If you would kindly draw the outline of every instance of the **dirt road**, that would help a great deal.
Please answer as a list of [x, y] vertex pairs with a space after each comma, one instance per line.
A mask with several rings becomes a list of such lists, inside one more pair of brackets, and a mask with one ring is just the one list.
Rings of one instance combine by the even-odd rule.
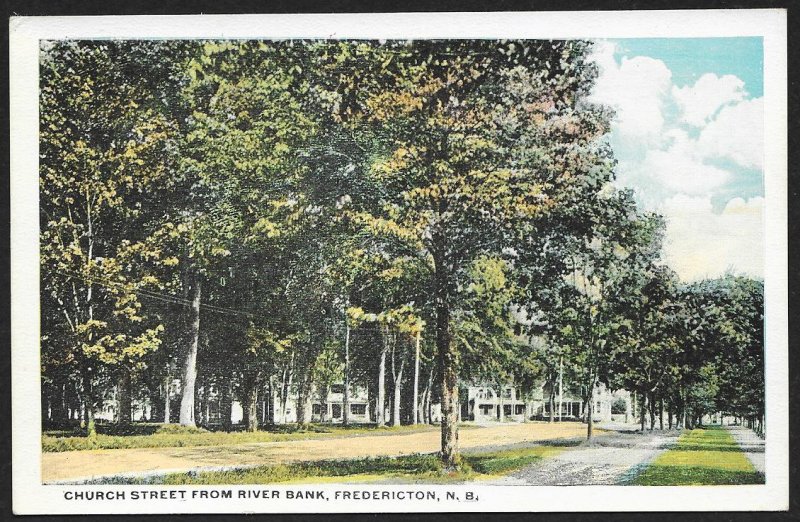
[[[396, 456], [406, 454], [436, 452], [440, 447], [440, 435], [438, 431], [405, 434], [328, 438], [317, 440], [302, 440], [286, 442], [256, 443], [225, 446], [169, 448], [150, 448], [78, 451], [42, 454], [42, 483], [67, 481], [82, 482], [95, 478], [120, 474], [182, 471], [233, 466], [246, 466], [326, 459], [340, 459], [373, 456]], [[503, 446], [563, 438], [575, 438], [584, 436], [585, 426], [578, 423], [524, 423], [460, 429], [459, 444], [462, 449]]]
[[645, 465], [672, 445], [678, 439], [679, 431], [642, 433], [624, 432], [610, 433], [603, 437], [595, 439], [593, 443], [576, 447], [515, 472], [495, 482], [500, 485], [613, 485], [623, 483]]

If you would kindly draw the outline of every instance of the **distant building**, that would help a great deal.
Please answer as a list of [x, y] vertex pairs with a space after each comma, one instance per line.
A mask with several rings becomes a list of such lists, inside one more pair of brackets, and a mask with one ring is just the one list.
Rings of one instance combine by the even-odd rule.
[[[525, 397], [519, 388], [512, 386], [497, 387], [482, 385], [474, 385], [467, 388], [467, 396], [462, 399], [461, 416], [463, 421], [474, 421], [480, 423], [502, 421], [547, 420], [550, 416], [550, 402], [542, 387]], [[612, 392], [606, 389], [604, 385], [599, 385], [594, 391], [593, 412], [593, 419], [598, 422], [628, 422], [632, 419], [630, 394], [623, 390]], [[568, 393], [563, 393], [560, 402], [557, 395], [554, 401], [554, 418], [564, 420], [586, 420], [585, 401]], [[625, 403], [625, 413], [612, 414], [612, 405], [620, 399]]]
[[[527, 420], [549, 420], [551, 404], [544, 385], [524, 395], [519, 387], [507, 385], [501, 387], [478, 383], [461, 388], [459, 413], [461, 422], [491, 423], [496, 422], [523, 422]], [[260, 398], [256, 412], [259, 425], [297, 423], [297, 389], [292, 385], [285, 403], [281, 405], [280, 387], [267, 388]], [[600, 384], [594, 391], [593, 417], [596, 422], [634, 422], [630, 393], [624, 390], [611, 391]], [[324, 401], [317, 390], [313, 390], [306, 406], [306, 422], [339, 424], [343, 422], [344, 388], [343, 382], [332, 385]], [[222, 426], [222, 396], [214, 385], [199, 389], [197, 424], [208, 427]], [[555, 420], [586, 421], [586, 406], [584, 400], [565, 389], [560, 401], [557, 394], [553, 403]], [[356, 424], [375, 422], [374, 401], [371, 405], [365, 388], [353, 386], [349, 398], [349, 422]], [[95, 418], [109, 422], [117, 421], [119, 404], [114, 388], [101, 402]], [[163, 422], [163, 414], [155, 419], [149, 399], [133, 399], [132, 404], [132, 421]], [[176, 379], [170, 387], [171, 421], [176, 422], [180, 401], [180, 381]], [[231, 425], [241, 423], [244, 417], [241, 403], [233, 398], [231, 405]], [[432, 424], [441, 421], [441, 406], [433, 403], [427, 416]], [[390, 419], [390, 405], [386, 404], [384, 419]]]
[[[311, 394], [310, 422], [320, 422], [343, 423], [344, 393], [344, 386], [342, 382], [332, 385], [324, 403], [316, 391]], [[349, 398], [349, 412], [348, 421], [354, 423], [366, 423], [373, 422], [369, 406], [366, 390], [354, 386], [350, 391]], [[290, 393], [283, 422], [288, 423], [297, 422], [297, 396]], [[280, 399], [276, 393], [274, 403], [279, 405]], [[276, 423], [280, 421], [276, 418]]]
[[531, 401], [525, 400], [520, 393], [519, 389], [512, 386], [503, 386], [500, 393], [496, 387], [480, 385], [467, 387], [467, 397], [462, 398], [461, 417], [463, 421], [487, 422], [492, 421], [523, 421], [531, 417]]

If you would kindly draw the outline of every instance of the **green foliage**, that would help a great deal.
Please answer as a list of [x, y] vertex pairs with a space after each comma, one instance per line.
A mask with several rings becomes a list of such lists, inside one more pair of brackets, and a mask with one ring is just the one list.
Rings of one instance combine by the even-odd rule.
[[626, 401], [624, 398], [620, 397], [613, 402], [611, 406], [611, 414], [622, 414], [626, 413]]

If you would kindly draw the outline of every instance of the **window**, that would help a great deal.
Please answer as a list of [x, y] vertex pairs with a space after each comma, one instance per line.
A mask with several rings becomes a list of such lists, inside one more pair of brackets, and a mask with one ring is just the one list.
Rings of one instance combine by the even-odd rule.
[[322, 409], [322, 405], [320, 404], [313, 404], [312, 407], [312, 414], [315, 415], [321, 415]]
[[342, 384], [335, 384], [331, 385], [331, 393], [337, 394], [341, 394], [344, 393], [344, 385]]
[[525, 411], [525, 406], [523, 405], [518, 405], [515, 405], [515, 415], [524, 415]]
[[490, 415], [492, 410], [495, 409], [493, 405], [484, 404], [479, 406], [480, 411], [482, 415]]
[[351, 404], [350, 406], [350, 410], [352, 414], [359, 415], [366, 415], [366, 404]]
[[512, 396], [512, 389], [510, 388], [506, 388], [504, 389], [503, 390], [503, 398], [511, 398]]
[[337, 404], [336, 404], [332, 406], [332, 414], [333, 418], [341, 418], [342, 414], [342, 406]]
[[512, 414], [512, 409], [511, 405], [504, 405], [503, 407], [503, 411], [504, 415], [508, 416]]

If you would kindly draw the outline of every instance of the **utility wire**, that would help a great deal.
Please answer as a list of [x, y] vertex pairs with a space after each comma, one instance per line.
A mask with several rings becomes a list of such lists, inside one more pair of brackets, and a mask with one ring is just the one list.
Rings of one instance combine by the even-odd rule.
[[[185, 306], [192, 306], [192, 301], [172, 294], [161, 293], [150, 290], [142, 289], [133, 289], [125, 288], [125, 283], [115, 281], [99, 276], [92, 276], [75, 272], [49, 269], [46, 272], [60, 274], [65, 277], [78, 279], [110, 288], [120, 288], [132, 293], [168, 304], [175, 304]], [[207, 311], [215, 312], [234, 315], [242, 315], [250, 317], [255, 317], [251, 313], [204, 303], [200, 303], [200, 307]], [[352, 326], [351, 333], [385, 333], [384, 329], [379, 327]]]
[[[122, 288], [141, 297], [149, 298], [169, 304], [175, 304], [185, 306], [192, 306], [192, 301], [170, 294], [166, 294], [144, 289], [132, 289], [126, 288], [124, 283], [112, 281], [98, 276], [92, 276], [70, 272], [55, 270], [48, 270], [48, 272], [56, 273], [65, 277], [77, 278], [78, 279], [110, 288]], [[247, 312], [203, 303], [199, 303], [202, 310], [234, 315], [242, 315], [251, 317], [254, 315]]]

